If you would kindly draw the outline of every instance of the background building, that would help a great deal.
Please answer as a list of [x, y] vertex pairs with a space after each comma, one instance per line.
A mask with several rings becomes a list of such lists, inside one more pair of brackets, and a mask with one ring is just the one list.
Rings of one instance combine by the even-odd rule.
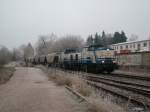
[[117, 54], [123, 54], [137, 52], [141, 52], [150, 51], [150, 40], [143, 40], [139, 41], [125, 42], [116, 44], [112, 44], [111, 47], [112, 48], [115, 50]]
[[34, 55], [34, 50], [30, 42], [28, 45], [24, 50], [24, 57], [26, 58], [35, 56]]

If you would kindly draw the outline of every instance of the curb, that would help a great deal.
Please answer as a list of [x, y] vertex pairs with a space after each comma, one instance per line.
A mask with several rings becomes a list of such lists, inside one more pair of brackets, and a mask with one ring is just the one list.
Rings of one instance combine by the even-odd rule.
[[89, 101], [83, 96], [77, 92], [73, 90], [73, 89], [68, 86], [66, 86], [64, 87], [76, 96], [81, 99], [81, 102], [85, 101], [85, 102], [89, 103]]

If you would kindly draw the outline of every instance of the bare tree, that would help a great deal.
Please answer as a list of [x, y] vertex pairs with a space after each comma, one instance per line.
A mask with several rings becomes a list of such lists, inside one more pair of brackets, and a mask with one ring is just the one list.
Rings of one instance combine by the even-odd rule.
[[113, 42], [113, 34], [109, 33], [106, 33], [105, 36], [105, 46], [108, 46], [112, 44]]
[[37, 43], [36, 44], [36, 54], [39, 55], [43, 55], [44, 53], [44, 55], [49, 53], [53, 51], [53, 45], [54, 45], [57, 38], [57, 36], [56, 35], [52, 33], [53, 34], [43, 36], [39, 36], [39, 39]]
[[28, 43], [28, 45], [23, 49], [24, 51], [24, 58], [33, 57], [34, 55], [34, 49], [31, 44], [32, 43]]
[[12, 53], [5, 47], [2, 47], [0, 50], [0, 66], [1, 66], [8, 63], [10, 60], [11, 62], [12, 57]]
[[79, 36], [73, 35], [69, 35], [62, 37], [58, 38], [55, 34], [51, 33], [53, 34], [45, 36], [40, 36], [38, 42], [36, 44], [36, 54], [39, 55], [45, 55], [49, 53], [62, 51], [67, 48], [81, 48], [83, 46], [84, 42], [84, 40]]
[[129, 39], [129, 41], [134, 41], [138, 40], [138, 36], [134, 34], [133, 33]]
[[53, 47], [53, 50], [56, 51], [62, 51], [67, 48], [81, 48], [83, 46], [84, 42], [84, 40], [79, 36], [71, 35], [67, 35], [67, 36], [59, 38], [55, 43]]
[[52, 34], [47, 37], [48, 38], [47, 41], [47, 49], [48, 47], [47, 51], [48, 49], [48, 53], [50, 53], [54, 51], [54, 46], [58, 38], [55, 34], [52, 33]]
[[14, 48], [12, 52], [12, 60], [15, 61], [20, 60], [24, 60], [25, 56], [25, 51], [27, 47], [26, 45], [22, 45], [18, 48]]

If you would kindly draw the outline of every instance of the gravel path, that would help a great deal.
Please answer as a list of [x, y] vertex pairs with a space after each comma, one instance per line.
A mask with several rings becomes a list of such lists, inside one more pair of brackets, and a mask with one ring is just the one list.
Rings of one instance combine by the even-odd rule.
[[28, 68], [18, 67], [14, 75], [8, 83], [1, 85], [0, 86], [0, 112], [74, 112], [72, 101], [70, 97], [66, 93], [65, 89], [62, 87], [54, 86], [56, 85], [49, 81], [48, 80], [47, 78], [41, 70], [34, 68]]

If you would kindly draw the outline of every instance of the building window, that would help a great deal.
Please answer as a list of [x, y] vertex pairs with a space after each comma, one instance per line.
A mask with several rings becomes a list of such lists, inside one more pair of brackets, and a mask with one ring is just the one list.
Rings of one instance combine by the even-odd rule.
[[123, 48], [123, 46], [120, 46], [120, 50], [124, 49]]
[[126, 45], [127, 50], [128, 49], [128, 45]]
[[73, 55], [70, 55], [70, 60], [73, 60]]
[[130, 48], [132, 48], [132, 44], [131, 43]]
[[143, 43], [143, 47], [147, 47], [147, 43]]
[[133, 44], [133, 48], [135, 48], [135, 44]]
[[140, 50], [140, 45], [141, 47], [140, 42], [137, 46], [137, 49]]

